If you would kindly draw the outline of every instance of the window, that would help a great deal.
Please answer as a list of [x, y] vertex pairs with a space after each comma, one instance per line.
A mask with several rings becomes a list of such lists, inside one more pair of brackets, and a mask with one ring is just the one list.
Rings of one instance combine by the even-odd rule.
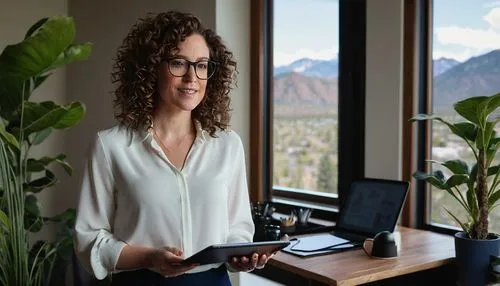
[[273, 108], [273, 125], [272, 146], [273, 166], [272, 179], [273, 189], [306, 190], [312, 193], [337, 194], [338, 164], [337, 148], [338, 122], [338, 1], [310, 0], [274, 0], [273, 15], [273, 84], [272, 88]]
[[343, 201], [343, 191], [347, 190], [352, 180], [363, 176], [364, 168], [364, 81], [365, 59], [365, 0], [259, 0], [252, 2], [252, 95], [250, 184], [252, 201], [271, 200], [291, 204], [315, 203], [315, 207], [332, 210]]
[[[457, 122], [459, 118], [450, 103], [472, 96], [483, 95], [490, 95], [500, 92], [500, 74], [499, 70], [500, 62], [500, 33], [500, 3], [493, 1], [484, 1], [480, 4], [469, 0], [450, 0], [446, 1], [432, 1], [432, 8], [432, 112], [441, 115], [452, 122]], [[431, 155], [433, 160], [448, 160], [452, 158], [461, 159], [471, 164], [473, 160], [473, 155], [459, 138], [451, 133], [446, 127], [436, 123], [432, 125]], [[430, 214], [431, 222], [459, 227], [442, 208], [444, 204], [455, 214], [464, 213], [457, 201], [444, 192], [432, 189]], [[500, 233], [500, 209], [496, 208], [490, 216], [490, 229], [495, 233]], [[450, 5], [453, 5], [453, 13], [450, 13]]]
[[[500, 62], [500, 5], [494, 1], [485, 1], [478, 3], [466, 0], [421, 0], [420, 5], [420, 15], [422, 36], [419, 58], [427, 58], [429, 61], [420, 61], [420, 69], [426, 72], [427, 76], [422, 76], [420, 97], [419, 112], [438, 114], [453, 122], [460, 121], [451, 104], [464, 98], [480, 95], [490, 95], [500, 92], [500, 74], [499, 70]], [[424, 169], [426, 165], [424, 159], [430, 157], [435, 160], [448, 160], [452, 158], [459, 158], [471, 164], [473, 156], [464, 143], [441, 124], [431, 123], [427, 133], [422, 125], [419, 134], [418, 169]], [[452, 232], [459, 227], [444, 210], [444, 205], [460, 218], [465, 214], [458, 202], [445, 192], [434, 188], [421, 182], [416, 182], [421, 194], [419, 201], [419, 224], [439, 231]], [[490, 231], [500, 233], [500, 209], [496, 208], [490, 215]], [[453, 14], [449, 12], [451, 4], [453, 8]], [[438, 169], [439, 165], [433, 165], [434, 170]], [[448, 170], [442, 170], [446, 175]]]

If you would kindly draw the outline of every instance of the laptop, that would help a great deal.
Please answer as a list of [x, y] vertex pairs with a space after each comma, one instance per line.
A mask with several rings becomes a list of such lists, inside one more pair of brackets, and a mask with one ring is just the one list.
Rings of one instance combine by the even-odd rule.
[[354, 242], [362, 242], [367, 238], [372, 238], [378, 233], [382, 231], [388, 231], [393, 232], [395, 228], [400, 215], [409, 190], [409, 182], [380, 179], [362, 179], [352, 182], [344, 207], [340, 211], [338, 220], [333, 231], [329, 234]]
[[284, 251], [301, 256], [308, 256], [316, 254], [324, 254], [360, 246], [366, 238], [372, 238], [378, 233], [382, 231], [388, 231], [393, 232], [395, 228], [409, 190], [409, 182], [380, 179], [371, 179], [367, 178], [354, 181], [351, 186], [346, 199], [345, 205], [340, 209], [339, 218], [336, 224], [331, 232], [313, 235], [301, 238], [297, 242], [284, 249]]

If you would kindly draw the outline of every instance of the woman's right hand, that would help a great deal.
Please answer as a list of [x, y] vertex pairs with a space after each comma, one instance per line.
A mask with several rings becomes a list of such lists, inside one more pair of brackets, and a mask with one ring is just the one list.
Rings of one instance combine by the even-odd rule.
[[183, 274], [188, 271], [200, 265], [197, 264], [186, 265], [180, 264], [184, 259], [182, 250], [178, 248], [174, 247], [166, 247], [153, 250], [150, 257], [152, 266], [164, 276], [170, 277], [174, 277]]

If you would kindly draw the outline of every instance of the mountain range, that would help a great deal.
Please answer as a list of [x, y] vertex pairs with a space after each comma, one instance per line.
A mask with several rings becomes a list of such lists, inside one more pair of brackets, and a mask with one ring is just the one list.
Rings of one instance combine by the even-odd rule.
[[[295, 61], [288, 65], [278, 66], [274, 68], [273, 72], [274, 76], [277, 76], [286, 73], [295, 72], [307, 76], [311, 76], [323, 78], [336, 78], [338, 75], [338, 59], [324, 60], [317, 60], [305, 58], [300, 59]], [[434, 77], [457, 65], [461, 63], [454, 59], [442, 57], [433, 61], [433, 71]]]
[[[281, 110], [280, 114], [292, 116], [294, 114], [287, 114], [287, 110], [295, 114], [301, 106], [308, 106], [309, 114], [314, 114], [314, 106], [325, 110], [325, 105], [336, 105], [338, 101], [337, 87], [338, 63], [337, 59], [327, 60], [315, 60], [304, 58], [287, 65], [274, 68], [274, 96], [275, 110]], [[435, 110], [449, 109], [452, 103], [458, 100], [475, 95], [490, 95], [500, 91], [500, 50], [495, 50], [490, 52], [467, 60], [463, 62], [448, 58], [440, 58], [433, 61], [433, 102]]]

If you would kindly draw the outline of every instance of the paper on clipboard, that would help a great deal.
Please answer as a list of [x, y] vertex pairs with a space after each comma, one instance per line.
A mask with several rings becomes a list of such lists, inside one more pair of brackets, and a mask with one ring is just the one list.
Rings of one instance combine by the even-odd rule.
[[[332, 235], [328, 233], [322, 233], [320, 234], [316, 234], [299, 238], [297, 241], [291, 241], [291, 244], [282, 250], [282, 251], [299, 256], [303, 257], [326, 254], [337, 252], [351, 248], [355, 247], [355, 244], [348, 243], [349, 241]], [[326, 248], [325, 247], [337, 245], [327, 250], [313, 251], [310, 250]], [[304, 253], [303, 250], [309, 251]]]

